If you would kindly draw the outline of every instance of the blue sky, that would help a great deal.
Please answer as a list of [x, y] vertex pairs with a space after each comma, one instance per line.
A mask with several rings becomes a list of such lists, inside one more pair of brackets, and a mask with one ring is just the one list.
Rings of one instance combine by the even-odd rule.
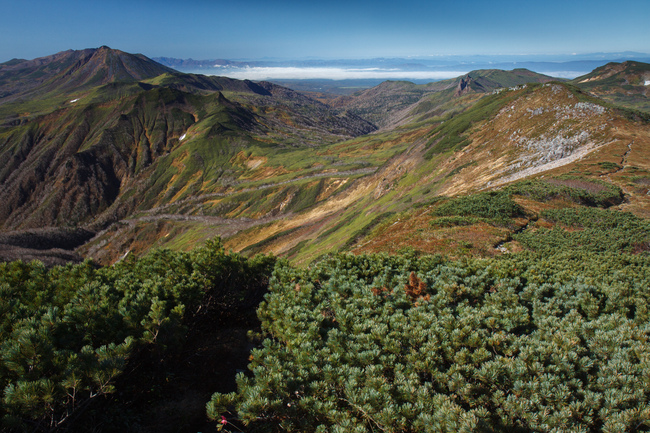
[[2, 23], [0, 27], [0, 62], [15, 58], [35, 58], [68, 49], [94, 48], [103, 45], [152, 57], [160, 56], [201, 59], [319, 58], [354, 58], [486, 54], [556, 54], [629, 51], [650, 52], [650, 0], [585, 1], [547, 0], [543, 2], [513, 1], [395, 1], [375, 0], [371, 1], [243, 0], [183, 0], [55, 0], [0, 0]]

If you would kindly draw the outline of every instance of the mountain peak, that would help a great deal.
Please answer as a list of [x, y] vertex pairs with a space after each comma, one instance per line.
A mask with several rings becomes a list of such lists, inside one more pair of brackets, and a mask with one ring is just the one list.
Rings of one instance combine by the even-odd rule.
[[164, 66], [140, 54], [130, 54], [105, 46], [93, 49], [63, 51], [52, 55], [31, 60], [8, 62], [0, 65], [0, 100], [0, 104], [19, 98], [41, 98], [45, 95], [53, 92], [64, 93], [72, 93], [92, 87], [113, 82], [135, 82], [155, 77], [164, 73], [175, 73], [173, 69]]

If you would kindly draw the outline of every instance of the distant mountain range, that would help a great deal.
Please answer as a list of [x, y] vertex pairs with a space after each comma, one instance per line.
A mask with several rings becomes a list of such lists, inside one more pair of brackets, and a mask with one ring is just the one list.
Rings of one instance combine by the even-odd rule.
[[[300, 92], [272, 83], [184, 73], [142, 56], [105, 48], [69, 51], [34, 60], [13, 60], [0, 65], [0, 158], [6, 162], [0, 169], [0, 242], [16, 254], [16, 248], [51, 250], [51, 239], [69, 239], [64, 248], [108, 264], [129, 252], [140, 253], [157, 246], [186, 249], [216, 235], [224, 237], [227, 247], [250, 254], [269, 251], [304, 263], [330, 250], [393, 251], [402, 241], [387, 241], [390, 232], [373, 230], [389, 220], [399, 226], [402, 240], [437, 235], [425, 217], [413, 216], [408, 227], [398, 224], [402, 214], [425, 208], [441, 196], [463, 194], [494, 188], [524, 179], [570, 175], [584, 182], [608, 182], [623, 189], [626, 199], [616, 206], [650, 217], [650, 133], [648, 103], [650, 65], [636, 61], [609, 63], [569, 82], [528, 70], [478, 69], [450, 79], [423, 84], [393, 80], [343, 96]], [[469, 248], [478, 255], [499, 254], [489, 246], [515, 229], [476, 224], [466, 229], [480, 232], [485, 242], [472, 244], [448, 243], [446, 253], [455, 255]], [[439, 252], [442, 243], [415, 242], [424, 252]], [[57, 252], [53, 259], [70, 260], [70, 256]], [[529, 203], [532, 214], [538, 205]]]
[[[278, 80], [296, 79], [295, 75], [301, 70], [305, 70], [303, 78], [322, 79], [359, 79], [358, 71], [374, 71], [385, 79], [395, 79], [406, 78], [422, 83], [450, 77], [449, 73], [482, 69], [499, 69], [508, 70], [523, 68], [536, 72], [563, 78], [573, 78], [587, 73], [596, 68], [612, 62], [620, 62], [631, 60], [650, 62], [650, 54], [634, 52], [596, 53], [576, 55], [505, 55], [483, 56], [436, 56], [401, 58], [343, 59], [315, 59], [293, 60], [268, 59], [264, 60], [231, 60], [221, 59], [201, 60], [160, 57], [153, 59], [162, 64], [180, 71], [229, 76], [237, 78], [246, 77], [246, 74], [268, 74], [265, 78], [273, 81]], [[290, 77], [287, 68], [292, 68]], [[342, 71], [347, 71], [348, 75], [342, 75]]]

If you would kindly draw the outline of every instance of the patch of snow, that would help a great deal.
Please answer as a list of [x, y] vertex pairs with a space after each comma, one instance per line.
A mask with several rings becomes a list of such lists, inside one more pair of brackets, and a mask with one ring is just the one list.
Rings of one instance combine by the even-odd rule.
[[179, 141], [183, 141], [186, 137], [186, 133], [184, 133], [179, 139]]
[[644, 83], [645, 86], [649, 86], [650, 84], [650, 80], [646, 80]]
[[74, 99], [69, 101], [70, 103], [74, 103], [78, 101], [79, 101], [80, 98], [76, 98], [78, 99]]

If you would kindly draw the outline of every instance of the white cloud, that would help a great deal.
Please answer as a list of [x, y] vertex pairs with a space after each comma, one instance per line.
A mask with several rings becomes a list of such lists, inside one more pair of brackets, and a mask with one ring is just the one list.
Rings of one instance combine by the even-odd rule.
[[436, 80], [454, 78], [465, 74], [470, 71], [406, 71], [395, 69], [365, 68], [364, 69], [344, 68], [322, 68], [312, 67], [308, 68], [290, 67], [247, 67], [245, 68], [227, 69], [219, 74], [230, 78], [256, 80], [285, 79], [330, 79], [334, 80], [355, 79], [401, 79]]
[[558, 71], [548, 72], [544, 71], [543, 74], [548, 75], [552, 77], [563, 78], [568, 79], [572, 79], [582, 75], [584, 75], [590, 71]]

